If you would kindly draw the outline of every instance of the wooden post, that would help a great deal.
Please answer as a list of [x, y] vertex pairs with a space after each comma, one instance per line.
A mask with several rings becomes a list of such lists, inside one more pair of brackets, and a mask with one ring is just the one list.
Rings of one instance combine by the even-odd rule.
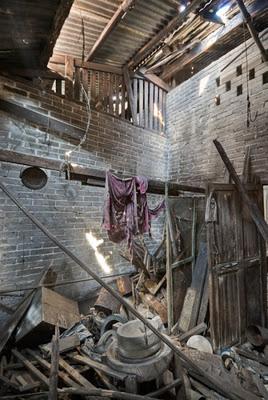
[[134, 100], [133, 90], [132, 89], [130, 77], [128, 68], [126, 66], [123, 70], [124, 80], [126, 85], [128, 97], [128, 101], [130, 108], [133, 120], [133, 123], [137, 125], [137, 113], [135, 109]]
[[[170, 256], [170, 236], [168, 218], [167, 216], [166, 221], [166, 269], [167, 291], [167, 299], [168, 321], [168, 333], [169, 335], [174, 324], [173, 311], [173, 277], [172, 266]], [[166, 182], [165, 187], [165, 194], [166, 214], [168, 211], [168, 185]]]
[[234, 168], [225, 151], [220, 143], [216, 140], [213, 141], [231, 177], [235, 184], [237, 189], [240, 194], [242, 199], [248, 210], [257, 228], [265, 241], [268, 243], [268, 226], [262, 214], [257, 205], [253, 202], [251, 200], [243, 185]]
[[194, 197], [193, 201], [193, 205], [192, 222], [192, 241], [191, 245], [192, 259], [192, 274], [194, 271], [195, 261], [196, 243], [196, 201]]
[[68, 98], [72, 99], [73, 97], [73, 85], [74, 67], [74, 61], [73, 57], [69, 56], [65, 56], [65, 78], [66, 76], [65, 83], [65, 94], [66, 98]]
[[59, 329], [58, 325], [56, 325], [55, 330], [55, 334], [53, 337], [52, 341], [51, 362], [51, 367], [49, 381], [49, 394], [48, 399], [51, 400], [57, 400], [58, 383], [59, 361]]

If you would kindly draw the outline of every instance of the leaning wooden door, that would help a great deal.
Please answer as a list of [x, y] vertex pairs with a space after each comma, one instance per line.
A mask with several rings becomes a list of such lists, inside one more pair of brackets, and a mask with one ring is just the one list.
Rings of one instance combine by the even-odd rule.
[[[210, 275], [209, 284], [210, 321], [213, 346], [215, 350], [242, 342], [245, 338], [246, 327], [251, 324], [266, 326], [267, 314], [267, 299], [266, 295], [267, 275], [265, 245], [256, 228], [247, 210], [243, 205], [239, 195], [234, 185], [226, 184], [210, 184], [207, 189], [207, 204], [206, 215], [213, 215], [207, 222], [208, 258]], [[249, 195], [258, 205], [262, 210], [262, 188], [248, 184], [247, 189]]]

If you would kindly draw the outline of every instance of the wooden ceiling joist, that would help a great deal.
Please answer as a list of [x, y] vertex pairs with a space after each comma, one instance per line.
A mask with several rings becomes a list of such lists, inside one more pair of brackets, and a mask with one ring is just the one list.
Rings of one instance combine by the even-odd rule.
[[188, 5], [186, 9], [181, 13], [175, 17], [161, 30], [140, 49], [133, 57], [128, 64], [129, 68], [132, 68], [136, 66], [148, 56], [155, 48], [159, 46], [164, 39], [173, 31], [179, 27], [180, 25], [184, 23], [190, 13], [195, 11], [200, 5], [200, 0], [193, 0], [190, 5]]
[[[168, 80], [170, 79], [181, 71], [191, 63], [192, 63], [203, 53], [213, 50], [213, 47], [218, 47], [223, 40], [240, 27], [243, 22], [243, 16], [240, 14], [238, 14], [230, 20], [225, 26], [221, 27], [212, 33], [203, 40], [197, 44], [189, 51], [188, 47], [184, 55], [177, 61], [165, 67], [164, 70], [160, 76], [164, 80]], [[263, 11], [267, 8], [267, 1], [263, 2], [262, 0], [257, 0], [248, 7], [248, 11], [249, 11], [252, 17], [254, 17], [258, 14]]]
[[86, 61], [89, 61], [93, 59], [97, 51], [102, 45], [105, 41], [109, 35], [116, 27], [120, 22], [123, 16], [127, 13], [129, 9], [133, 7], [135, 0], [124, 0], [112, 17], [101, 33], [99, 37], [89, 52], [86, 57]]
[[53, 49], [56, 43], [56, 41], [59, 35], [63, 25], [70, 12], [74, 0], [60, 0], [58, 8], [54, 18], [50, 32], [48, 34], [48, 39], [46, 44], [40, 56], [40, 65], [42, 66], [46, 66], [53, 52]]

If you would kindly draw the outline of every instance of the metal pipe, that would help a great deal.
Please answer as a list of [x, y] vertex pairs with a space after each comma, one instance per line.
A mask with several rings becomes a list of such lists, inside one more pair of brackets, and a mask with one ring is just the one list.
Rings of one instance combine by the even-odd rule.
[[[64, 281], [57, 283], [53, 283], [42, 285], [23, 287], [8, 288], [0, 290], [0, 295], [4, 295], [6, 296], [10, 293], [26, 291], [43, 287], [43, 286], [48, 287], [57, 287], [84, 282], [93, 281], [95, 280], [92, 278], [80, 278], [82, 279], [74, 280]], [[113, 274], [105, 276], [101, 276], [102, 279], [109, 279], [115, 277], [128, 276], [132, 273], [127, 273]]]
[[265, 49], [252, 22], [252, 20], [251, 16], [247, 10], [243, 0], [236, 0], [237, 3], [244, 18], [249, 31], [252, 37], [259, 49], [261, 53], [263, 60], [267, 62], [268, 60], [268, 53]]
[[194, 362], [173, 343], [169, 337], [163, 334], [157, 329], [118, 293], [106, 283], [82, 261], [53, 235], [42, 223], [23, 206], [20, 202], [7, 188], [0, 180], [0, 187], [3, 191], [33, 223], [54, 243], [66, 254], [85, 271], [92, 277], [113, 296], [128, 310], [134, 315], [177, 355], [186, 365], [186, 367], [193, 371], [197, 375], [198, 375], [204, 379], [214, 387], [221, 393], [232, 400], [244, 399], [240, 396], [230, 393], [230, 390], [219, 385], [218, 381], [200, 367]]

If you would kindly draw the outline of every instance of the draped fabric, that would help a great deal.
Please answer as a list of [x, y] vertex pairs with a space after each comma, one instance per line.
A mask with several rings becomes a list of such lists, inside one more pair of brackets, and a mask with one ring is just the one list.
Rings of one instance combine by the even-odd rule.
[[117, 177], [108, 171], [106, 175], [106, 189], [103, 220], [103, 227], [107, 230], [110, 240], [117, 243], [127, 239], [129, 247], [131, 244], [134, 236], [138, 234], [150, 233], [151, 221], [154, 218], [158, 216], [165, 206], [163, 201], [153, 209], [149, 209], [147, 202], [147, 198], [146, 194], [148, 187], [148, 179], [142, 176], [138, 176], [126, 179], [122, 179]]

